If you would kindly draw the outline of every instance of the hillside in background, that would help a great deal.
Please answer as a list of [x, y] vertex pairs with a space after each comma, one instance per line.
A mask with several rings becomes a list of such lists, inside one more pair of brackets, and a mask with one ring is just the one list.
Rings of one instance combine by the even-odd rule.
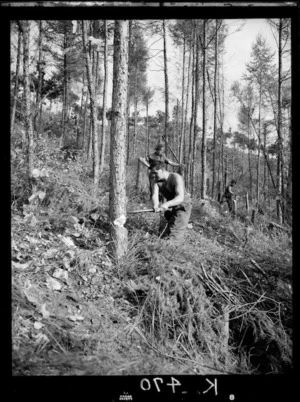
[[[117, 265], [109, 252], [109, 229], [108, 208], [109, 170], [103, 169], [97, 194], [93, 192], [92, 165], [79, 155], [77, 160], [65, 159], [59, 148], [59, 138], [41, 137], [35, 150], [37, 163], [34, 171], [35, 185], [32, 192], [28, 190], [24, 171], [25, 157], [17, 141], [13, 143], [11, 159], [12, 167], [11, 187], [12, 205], [12, 311], [13, 375], [80, 375], [185, 374], [248, 374], [289, 373], [292, 367], [292, 241], [290, 228], [286, 225], [274, 225], [274, 216], [265, 211], [264, 215], [257, 214], [254, 225], [242, 204], [234, 220], [229, 216], [226, 207], [209, 198], [194, 197], [192, 216], [184, 245], [180, 249], [166, 244], [158, 237], [158, 226], [164, 222], [161, 215], [153, 213], [128, 215], [126, 225], [129, 235], [128, 253]], [[127, 171], [127, 211], [150, 207], [146, 169], [141, 172], [140, 187], [136, 190], [137, 160], [129, 163]]]

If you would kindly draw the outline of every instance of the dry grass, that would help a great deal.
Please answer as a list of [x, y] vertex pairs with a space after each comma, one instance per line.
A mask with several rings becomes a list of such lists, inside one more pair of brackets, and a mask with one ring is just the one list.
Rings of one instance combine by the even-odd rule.
[[[162, 218], [157, 214], [141, 214], [128, 216], [129, 249], [126, 257], [117, 265], [110, 260], [108, 250], [107, 216], [105, 211], [108, 207], [108, 173], [104, 172], [99, 193], [94, 194], [89, 176], [90, 168], [73, 161], [62, 169], [59, 156], [53, 147], [53, 158], [44, 163], [54, 173], [44, 184], [47, 191], [47, 202], [30, 205], [24, 203], [26, 188], [20, 180], [17, 158], [14, 167], [14, 196], [12, 230], [13, 278], [12, 297], [13, 375], [117, 375], [156, 374], [287, 373], [291, 368], [292, 343], [291, 238], [286, 232], [269, 232], [262, 219], [252, 226], [239, 219], [232, 220], [216, 202], [199, 200], [194, 202], [191, 220], [193, 227], [187, 231], [185, 244], [178, 248], [158, 239], [158, 231]], [[146, 173], [142, 171], [140, 191], [136, 192], [134, 179], [127, 182], [128, 210], [150, 207]], [[69, 273], [67, 282], [61, 281], [62, 289], [58, 291], [47, 288], [47, 279], [58, 267]], [[87, 218], [88, 211], [97, 207], [99, 218], [94, 221]], [[35, 225], [29, 225], [23, 212], [35, 214]], [[135, 177], [135, 165], [129, 165], [128, 178]], [[70, 247], [61, 240], [72, 237], [75, 247]], [[82, 316], [82, 320], [70, 321], [70, 317]], [[74, 217], [82, 222], [74, 227]]]

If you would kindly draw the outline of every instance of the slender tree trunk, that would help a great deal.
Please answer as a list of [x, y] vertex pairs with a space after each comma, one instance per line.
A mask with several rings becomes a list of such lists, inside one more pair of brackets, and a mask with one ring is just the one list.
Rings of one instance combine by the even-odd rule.
[[165, 89], [165, 118], [164, 135], [166, 140], [165, 145], [165, 154], [167, 155], [168, 153], [168, 149], [167, 144], [169, 141], [168, 135], [169, 115], [169, 89], [168, 78], [167, 57], [166, 34], [166, 31], [165, 20], [162, 21], [163, 31], [163, 40], [164, 68]]
[[[267, 162], [268, 161], [264, 160], [264, 172], [263, 185], [264, 201], [266, 201], [267, 195]], [[264, 144], [263, 146], [265, 151], [266, 147], [267, 141], [267, 127], [265, 122], [264, 127], [264, 133], [263, 131], [264, 137]]]
[[25, 114], [25, 129], [27, 141], [27, 166], [28, 182], [30, 186], [32, 185], [34, 162], [34, 143], [32, 121], [31, 111], [30, 96], [30, 91], [29, 68], [29, 53], [30, 31], [30, 22], [24, 20], [22, 21], [18, 21], [19, 28], [22, 33], [23, 41], [23, 59], [24, 81], [24, 92]]
[[140, 179], [141, 163], [139, 159], [137, 161], [137, 171], [136, 186], [136, 191], [138, 192], [140, 188]]
[[222, 190], [224, 191], [226, 186], [224, 178], [224, 133], [223, 129], [224, 117], [224, 105], [225, 107], [224, 98], [224, 79], [223, 70], [222, 73], [222, 108], [220, 105], [221, 124], [220, 123], [221, 131], [221, 162], [222, 182], [223, 186]]
[[146, 136], [147, 140], [146, 151], [147, 154], [150, 154], [150, 133], [148, 121], [148, 111], [149, 105], [149, 101], [147, 98], [146, 103]]
[[97, 120], [95, 100], [95, 88], [92, 75], [92, 71], [91, 60], [87, 48], [86, 21], [82, 21], [82, 31], [83, 45], [85, 56], [88, 89], [90, 98], [91, 122], [91, 139], [93, 142], [93, 181], [95, 188], [95, 192], [99, 182], [99, 152], [98, 139]]
[[224, 174], [224, 187], [228, 186], [227, 185], [228, 175], [228, 155], [226, 151], [225, 154], [225, 159]]
[[183, 150], [183, 157], [185, 165], [187, 166], [185, 178], [185, 183], [187, 187], [188, 184], [188, 165], [186, 148], [187, 148], [186, 142], [187, 142], [186, 136], [185, 134], [187, 130], [187, 116], [189, 104], [190, 75], [191, 68], [192, 50], [190, 47], [188, 63], [188, 67], [187, 71], [188, 71], [186, 95], [185, 109], [184, 126], [184, 131]]
[[281, 102], [282, 74], [282, 29], [283, 27], [282, 20], [280, 17], [279, 23], [279, 27], [278, 31], [279, 35], [278, 42], [278, 97], [277, 101], [278, 115], [278, 129], [277, 127], [278, 135], [278, 142], [277, 165], [277, 191], [276, 204], [277, 216], [280, 224], [283, 220], [282, 213], [282, 155], [282, 147], [283, 149], [282, 140], [282, 106]]
[[[251, 159], [251, 152], [249, 146], [248, 148], [248, 155], [249, 171], [249, 191], [250, 201], [252, 201], [252, 176]], [[248, 131], [248, 137], [250, 143], [250, 135]]]
[[180, 139], [179, 119], [179, 110], [180, 106], [179, 99], [177, 99], [176, 117], [176, 125], [175, 130], [173, 136], [173, 141], [172, 146], [173, 144], [173, 149], [177, 149], [176, 150], [177, 155], [179, 155], [178, 151], [179, 147]]
[[120, 260], [127, 251], [127, 229], [123, 226], [126, 219], [126, 123], [126, 107], [128, 83], [128, 21], [120, 20], [115, 20], [114, 48], [113, 73], [112, 117], [111, 126], [110, 161], [110, 216], [111, 226], [110, 235], [112, 247], [112, 253], [116, 260]]
[[215, 46], [214, 51], [214, 58], [215, 62], [214, 69], [214, 107], [213, 128], [213, 160], [212, 165], [213, 163], [212, 184], [212, 197], [213, 199], [215, 190], [216, 170], [216, 149], [217, 143], [216, 143], [217, 121], [217, 88], [218, 66], [218, 20], [216, 20]]
[[259, 103], [259, 107], [258, 126], [258, 150], [257, 165], [257, 169], [256, 188], [256, 197], [257, 201], [256, 205], [258, 208], [258, 206], [260, 202], [260, 160], [261, 140], [261, 117], [262, 97], [262, 89], [260, 84]]
[[185, 50], [186, 44], [186, 40], [185, 35], [184, 33], [183, 44], [183, 52], [182, 73], [182, 87], [181, 108], [181, 132], [179, 144], [179, 159], [180, 163], [182, 163], [184, 154], [183, 155], [184, 147], [185, 135], [184, 114], [184, 106], [185, 86], [185, 60], [186, 48]]
[[236, 143], [234, 143], [234, 147], [232, 151], [232, 178], [236, 177], [235, 176], [235, 167], [236, 151]]
[[191, 116], [190, 120], [189, 137], [189, 145], [187, 173], [188, 179], [188, 186], [187, 186], [190, 192], [192, 193], [193, 189], [191, 187], [191, 180], [192, 164], [192, 160], [193, 140], [192, 131], [195, 114], [195, 89], [194, 91], [195, 83], [195, 27], [193, 27], [193, 39], [192, 50], [193, 54], [192, 67], [192, 78], [191, 99]]
[[135, 159], [136, 155], [136, 149], [137, 131], [137, 107], [138, 103], [137, 86], [137, 66], [135, 69], [135, 74], [134, 97], [134, 124], [133, 143], [133, 156]]
[[41, 108], [42, 88], [43, 78], [44, 68], [42, 60], [43, 53], [42, 53], [43, 31], [43, 22], [41, 19], [39, 22], [39, 27], [38, 48], [38, 60], [37, 64], [38, 76], [38, 87], [36, 97], [36, 108], [34, 118], [34, 129], [36, 133], [36, 137], [39, 138], [39, 132], [41, 117]]
[[186, 166], [187, 166], [185, 178], [185, 183], [187, 187], [188, 183], [188, 163], [187, 156], [188, 156], [186, 151], [187, 149], [187, 144], [188, 138], [186, 138], [186, 133], [188, 126], [187, 120], [187, 116], [189, 104], [190, 81], [191, 62], [192, 58], [192, 51], [190, 47], [188, 66], [188, 70], [187, 68], [188, 74], [187, 80], [186, 97], [185, 107], [184, 120], [184, 131], [183, 152], [183, 159]]
[[203, 103], [203, 111], [202, 115], [203, 121], [202, 126], [203, 124], [202, 143], [202, 152], [201, 158], [202, 172], [201, 179], [202, 177], [201, 188], [201, 197], [202, 199], [206, 198], [206, 178], [207, 174], [206, 169], [206, 152], [207, 154], [206, 147], [207, 149], [206, 140], [206, 21], [204, 18], [203, 23]]
[[93, 139], [92, 124], [92, 120], [91, 111], [89, 115], [88, 133], [88, 141], [87, 156], [87, 160], [90, 160], [92, 158], [93, 150]]
[[64, 38], [63, 47], [64, 51], [63, 64], [63, 99], [62, 120], [62, 125], [61, 144], [62, 146], [66, 145], [66, 136], [68, 121], [68, 70], [67, 72], [68, 65], [67, 54], [65, 51], [68, 47], [68, 36], [66, 23], [65, 22], [64, 29]]
[[[221, 136], [220, 141], [219, 159], [218, 170], [218, 182], [221, 181], [221, 188], [224, 192], [225, 188], [224, 181], [224, 134], [223, 130], [224, 114], [224, 79], [220, 82], [220, 74], [220, 70], [218, 67], [218, 80], [217, 78], [218, 86], [218, 94], [217, 98], [219, 102], [219, 110], [220, 120], [219, 118], [220, 126], [220, 132]], [[222, 88], [220, 88], [220, 84], [221, 83]]]
[[84, 142], [84, 134], [83, 129], [80, 124], [81, 118], [82, 120], [82, 115], [84, 100], [85, 79], [85, 75], [83, 72], [83, 84], [82, 88], [81, 101], [79, 115], [77, 116], [76, 133], [76, 144], [78, 149], [83, 149], [84, 145], [83, 140]]
[[19, 27], [18, 34], [17, 57], [16, 64], [15, 84], [14, 88], [13, 97], [13, 102], [11, 118], [11, 134], [13, 137], [15, 126], [15, 121], [16, 107], [18, 98], [19, 82], [20, 65], [21, 53], [21, 48], [22, 36], [20, 28]]
[[[127, 157], [126, 162], [127, 166], [129, 164], [130, 148], [130, 124], [129, 126], [130, 120], [130, 90], [129, 92], [130, 79], [129, 81], [130, 72], [128, 68], [128, 80], [127, 78], [128, 84], [127, 94], [126, 113], [126, 130], [127, 150]], [[128, 58], [130, 64], [131, 56], [131, 48], [132, 28], [132, 20], [130, 20], [129, 23], [128, 47]]]
[[[292, 141], [291, 128], [291, 124], [289, 124], [289, 131], [290, 151], [290, 155], [288, 171], [287, 183], [286, 194], [286, 219], [289, 225], [290, 223], [291, 225], [292, 213], [292, 156], [293, 158], [292, 151]], [[290, 117], [289, 120], [290, 122]]]
[[198, 118], [199, 96], [199, 46], [199, 40], [200, 42], [199, 36], [197, 20], [195, 27], [196, 32], [195, 57], [195, 90], [194, 113], [194, 122], [193, 120], [194, 125], [193, 129], [194, 135], [192, 147], [192, 154], [191, 177], [191, 195], [193, 198], [195, 187], [195, 172], [196, 152], [197, 134], [198, 124], [197, 126]]
[[108, 31], [107, 26], [107, 22], [108, 21], [104, 20], [104, 74], [103, 95], [103, 111], [102, 122], [101, 143], [101, 147], [100, 168], [100, 172], [102, 172], [105, 164], [105, 155], [106, 139], [106, 135], [105, 131], [106, 123], [107, 101], [107, 97], [108, 75], [108, 63], [107, 56], [108, 58], [107, 52], [108, 48], [107, 41]]
[[85, 103], [83, 117], [83, 150], [87, 150], [88, 145], [87, 144], [87, 134], [86, 136], [87, 130], [87, 119], [88, 121], [87, 114], [88, 97], [88, 93], [86, 91]]

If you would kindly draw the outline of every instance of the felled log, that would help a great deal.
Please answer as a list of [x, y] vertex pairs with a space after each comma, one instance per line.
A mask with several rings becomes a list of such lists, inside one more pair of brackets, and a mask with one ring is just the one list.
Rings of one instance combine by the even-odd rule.
[[291, 229], [289, 228], [284, 227], [274, 222], [271, 222], [270, 220], [268, 227], [269, 230], [271, 230], [275, 228], [278, 229], [285, 231], [289, 233]]

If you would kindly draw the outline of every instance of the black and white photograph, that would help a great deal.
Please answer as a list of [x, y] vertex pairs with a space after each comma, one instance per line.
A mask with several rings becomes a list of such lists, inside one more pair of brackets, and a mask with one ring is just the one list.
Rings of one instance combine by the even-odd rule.
[[[8, 11], [10, 67], [9, 72], [11, 289], [11, 349], [13, 377], [101, 377], [112, 383], [111, 378], [139, 378], [137, 390], [123, 388], [110, 400], [159, 400], [163, 393], [177, 400], [245, 400], [249, 390], [221, 389], [227, 377], [249, 377], [290, 376], [293, 372], [293, 172], [293, 137], [297, 134], [294, 82], [298, 82], [299, 73], [293, 66], [298, 54], [295, 30], [299, 6], [296, 2], [262, 3], [264, 13], [250, 13], [259, 3], [232, 2], [232, 16], [224, 3], [177, 3], [85, 2], [42, 2], [2, 2], [1, 9]], [[198, 386], [183, 386], [192, 378], [198, 378]], [[187, 399], [190, 391], [195, 399]]]

